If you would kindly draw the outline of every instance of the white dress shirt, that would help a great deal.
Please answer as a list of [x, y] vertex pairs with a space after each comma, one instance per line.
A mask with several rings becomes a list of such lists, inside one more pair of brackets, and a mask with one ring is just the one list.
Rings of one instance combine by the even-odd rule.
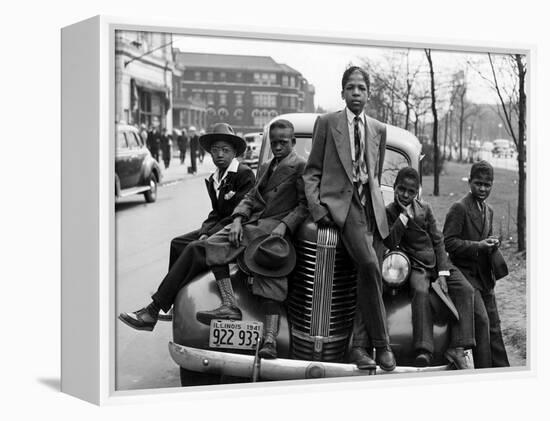
[[219, 175], [220, 172], [218, 167], [212, 175], [213, 185], [217, 193], [218, 196], [219, 194], [219, 190], [221, 185], [228, 174], [230, 172], [236, 173], [238, 171], [239, 161], [235, 158], [233, 158], [233, 159], [226, 170], [220, 180]]

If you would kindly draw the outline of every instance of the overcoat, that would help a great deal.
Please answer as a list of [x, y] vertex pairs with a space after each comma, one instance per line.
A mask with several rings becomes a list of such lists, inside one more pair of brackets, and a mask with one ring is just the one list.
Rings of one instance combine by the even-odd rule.
[[482, 290], [489, 290], [493, 288], [495, 283], [491, 268], [490, 254], [480, 249], [479, 242], [492, 235], [493, 210], [486, 202], [484, 206], [484, 212], [481, 211], [471, 193], [468, 193], [465, 197], [453, 204], [446, 216], [443, 232], [445, 239], [445, 247], [453, 263], [476, 288]]
[[238, 255], [244, 250], [251, 240], [261, 235], [270, 234], [281, 221], [287, 226], [289, 235], [293, 234], [308, 215], [307, 204], [304, 192], [304, 185], [302, 176], [306, 161], [293, 151], [279, 163], [275, 171], [268, 178], [268, 171], [272, 160], [261, 165], [258, 171], [256, 183], [234, 210], [232, 217], [243, 216], [243, 239], [238, 248], [227, 243], [227, 234], [230, 229], [230, 225], [226, 226], [221, 232], [208, 238], [205, 243], [206, 261], [209, 266], [224, 265], [235, 260]]
[[[304, 175], [305, 185], [305, 191], [313, 219], [317, 222], [325, 215], [329, 214], [338, 227], [343, 228], [351, 205], [354, 192], [351, 149], [346, 112], [342, 111], [322, 115], [316, 121], [313, 132], [312, 149]], [[365, 141], [366, 147], [368, 182], [372, 205], [378, 230], [382, 238], [386, 237], [389, 233], [386, 215], [385, 207], [380, 186], [381, 172], [384, 162], [386, 138], [386, 125], [370, 117], [365, 115], [366, 119]]]

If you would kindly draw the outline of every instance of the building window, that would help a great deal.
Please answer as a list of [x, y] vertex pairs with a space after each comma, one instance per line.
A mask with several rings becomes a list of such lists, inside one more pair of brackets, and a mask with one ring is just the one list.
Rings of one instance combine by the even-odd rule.
[[242, 82], [243, 78], [242, 72], [237, 72], [235, 75], [236, 82]]
[[290, 97], [290, 108], [295, 109], [296, 107], [296, 98], [294, 97]]
[[210, 108], [207, 109], [207, 116], [211, 118], [216, 116], [216, 111], [215, 109], [210, 107]]
[[269, 84], [272, 85], [276, 85], [276, 74], [272, 73], [269, 76]]
[[212, 92], [208, 92], [207, 91], [206, 96], [207, 105], [211, 105], [214, 104], [214, 93]]
[[234, 112], [234, 116], [236, 120], [241, 121], [243, 119], [244, 113], [242, 109], [236, 109]]
[[289, 97], [287, 96], [282, 96], [281, 99], [281, 107], [284, 108], [289, 108]]
[[180, 82], [180, 97], [184, 97], [187, 90], [184, 86], [183, 83]]
[[278, 116], [278, 112], [274, 110], [272, 110], [269, 112], [269, 116], [271, 120], [272, 119]]
[[282, 78], [282, 85], [283, 87], [287, 87], [289, 82], [288, 79], [288, 75], [283, 75]]
[[201, 79], [201, 72], [199, 71], [195, 71], [194, 73], [194, 77], [195, 81], [200, 81]]
[[290, 78], [290, 87], [293, 87], [294, 89], [295, 85], [295, 78], [296, 77], [292, 76]]
[[210, 82], [214, 80], [214, 75], [213, 71], [208, 71], [207, 74], [207, 81], [211, 81]]
[[260, 110], [256, 109], [252, 111], [253, 125], [259, 128], [260, 128], [264, 126], [268, 123], [270, 119], [268, 110]]
[[219, 105], [224, 106], [228, 105], [227, 104], [227, 94], [225, 93], [220, 93], [219, 96]]
[[235, 96], [235, 106], [243, 106], [243, 94], [241, 93], [236, 93]]
[[229, 115], [228, 110], [224, 108], [220, 108], [218, 111], [218, 115], [222, 121], [227, 119], [228, 115]]
[[254, 73], [254, 82], [258, 84], [262, 83], [261, 82], [260, 73]]
[[276, 94], [272, 93], [261, 93], [263, 94], [258, 94], [254, 95], [253, 100], [253, 105], [257, 107], [276, 107], [277, 105], [277, 99]]
[[220, 72], [219, 77], [220, 75], [220, 81], [225, 82], [226, 80], [226, 72]]

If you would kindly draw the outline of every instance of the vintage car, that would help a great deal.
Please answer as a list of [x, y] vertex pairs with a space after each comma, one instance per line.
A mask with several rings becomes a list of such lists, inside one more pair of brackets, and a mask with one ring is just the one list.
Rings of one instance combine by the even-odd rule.
[[254, 169], [258, 167], [259, 160], [259, 156], [262, 144], [262, 132], [254, 132], [250, 133], [246, 133], [244, 136], [247, 146], [245, 151], [243, 155], [240, 159], [243, 163]]
[[[338, 232], [333, 228], [318, 229], [315, 223], [309, 218], [294, 236], [297, 259], [296, 266], [289, 279], [289, 293], [281, 319], [278, 339], [278, 359], [258, 359], [255, 339], [261, 339], [261, 324], [265, 315], [259, 301], [249, 291], [249, 277], [237, 267], [233, 268], [232, 278], [236, 297], [244, 318], [241, 322], [215, 321], [209, 326], [199, 323], [195, 317], [196, 311], [218, 307], [220, 300], [213, 274], [206, 273], [190, 283], [179, 292], [174, 305], [173, 340], [169, 345], [171, 356], [179, 366], [182, 386], [232, 381], [281, 380], [377, 374], [388, 373], [378, 369], [374, 372], [359, 369], [353, 364], [345, 363], [351, 341], [356, 303], [356, 272], [340, 242]], [[435, 348], [433, 366], [422, 368], [413, 367], [411, 305], [406, 281], [410, 267], [407, 259], [402, 254], [393, 252], [386, 256], [383, 263], [384, 295], [391, 344], [398, 366], [392, 373], [442, 370], [448, 368], [443, 353], [448, 346], [449, 332], [446, 319], [442, 311], [436, 313], [434, 319], [434, 336]], [[420, 171], [421, 145], [415, 136], [400, 128], [387, 126], [387, 143], [381, 185], [386, 204], [393, 200], [393, 184], [397, 171], [404, 166], [412, 166]], [[304, 114], [280, 115], [295, 125], [296, 152], [307, 159], [311, 148], [313, 127], [317, 114]], [[269, 125], [265, 126], [259, 163], [269, 160], [271, 152], [268, 139]]]
[[116, 129], [115, 174], [115, 197], [118, 198], [136, 194], [143, 194], [147, 203], [155, 202], [157, 197], [157, 186], [161, 179], [161, 171], [157, 162], [151, 155], [135, 127], [124, 124], [117, 124]]

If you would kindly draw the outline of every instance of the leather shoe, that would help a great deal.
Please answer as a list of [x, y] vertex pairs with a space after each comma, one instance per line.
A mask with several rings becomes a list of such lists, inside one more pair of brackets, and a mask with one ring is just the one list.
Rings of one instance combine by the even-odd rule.
[[389, 345], [384, 347], [376, 347], [376, 358], [381, 369], [385, 371], [392, 371], [396, 368], [396, 363], [394, 355]]
[[277, 358], [277, 353], [276, 342], [269, 341], [265, 341], [262, 347], [259, 351], [258, 355], [262, 358], [269, 359], [273, 359]]
[[431, 365], [432, 359], [432, 354], [426, 351], [422, 351], [417, 354], [417, 355], [414, 361], [414, 365], [417, 367], [426, 367], [430, 365]]
[[129, 313], [121, 313], [118, 318], [127, 325], [137, 330], [152, 331], [157, 323], [158, 318], [158, 314], [155, 314], [149, 311], [148, 306], [135, 312]]
[[461, 347], [454, 348], [450, 348], [446, 350], [444, 354], [447, 359], [451, 364], [455, 366], [455, 368], [460, 370], [463, 369], [474, 369], [473, 361], [470, 355]]
[[159, 312], [158, 319], [158, 320], [165, 321], [172, 321], [173, 319], [173, 310], [172, 308], [167, 312]]
[[348, 362], [356, 364], [357, 368], [362, 370], [367, 369], [376, 369], [376, 362], [370, 357], [365, 349], [358, 346], [354, 346], [349, 353]]
[[219, 319], [242, 320], [242, 314], [241, 310], [237, 307], [224, 304], [219, 307], [213, 310], [209, 311], [200, 311], [196, 313], [196, 317], [198, 321], [206, 325], [210, 325], [211, 320]]

